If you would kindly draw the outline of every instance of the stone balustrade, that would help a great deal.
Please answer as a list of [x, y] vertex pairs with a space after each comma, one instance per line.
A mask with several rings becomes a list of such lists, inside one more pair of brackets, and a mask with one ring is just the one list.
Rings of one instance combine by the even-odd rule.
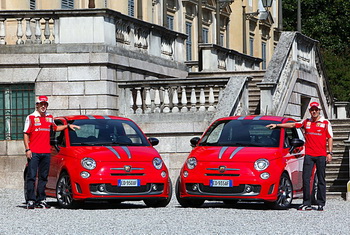
[[201, 51], [202, 71], [206, 72], [221, 71], [246, 71], [259, 70], [262, 59], [254, 57], [244, 54], [237, 52], [239, 51], [232, 50], [213, 44], [200, 44]]
[[216, 111], [216, 106], [229, 79], [230, 78], [222, 78], [218, 79], [208, 78], [200, 79], [153, 80], [139, 81], [127, 81], [118, 85], [122, 89], [122, 93], [125, 98], [121, 100], [128, 100], [129, 104], [124, 104], [124, 110], [125, 114], [138, 114], [161, 113], [185, 113], [189, 112], [193, 113], [200, 112], [212, 112]]
[[122, 47], [126, 49], [160, 57], [171, 61], [184, 62], [185, 49], [184, 40], [188, 37], [183, 34], [169, 30], [161, 26], [149, 23], [127, 16], [115, 11], [107, 9], [81, 9], [77, 10], [47, 10], [25, 11], [0, 11], [0, 45], [43, 44], [59, 44], [88, 43], [101, 44]]

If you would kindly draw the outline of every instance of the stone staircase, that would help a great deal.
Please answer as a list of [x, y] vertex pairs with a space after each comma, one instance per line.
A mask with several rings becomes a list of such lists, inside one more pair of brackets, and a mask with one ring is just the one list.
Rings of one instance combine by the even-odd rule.
[[250, 114], [254, 115], [255, 113], [256, 115], [260, 114], [260, 88], [256, 85], [262, 81], [265, 73], [265, 71], [259, 71], [261, 72], [257, 72], [253, 73], [250, 75], [251, 79], [248, 84], [248, 88], [249, 104], [249, 110]]
[[333, 159], [331, 163], [327, 165], [326, 170], [327, 196], [329, 198], [339, 198], [341, 197], [345, 199], [347, 190], [346, 186], [348, 182], [349, 178], [349, 150], [347, 146], [345, 146], [344, 141], [349, 139], [350, 127], [350, 119], [334, 119], [330, 121], [332, 125], [334, 137], [333, 150]]

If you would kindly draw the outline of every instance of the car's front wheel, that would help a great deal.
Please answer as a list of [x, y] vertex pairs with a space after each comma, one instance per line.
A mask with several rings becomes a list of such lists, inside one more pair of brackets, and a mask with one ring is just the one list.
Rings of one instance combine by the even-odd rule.
[[72, 186], [69, 174], [65, 172], [64, 172], [60, 175], [56, 188], [56, 195], [57, 201], [60, 207], [65, 208], [75, 208], [77, 205], [77, 200], [76, 202], [73, 198], [73, 195]]
[[169, 195], [168, 193], [168, 198], [164, 199], [145, 199], [144, 202], [148, 207], [165, 207], [170, 203], [172, 196], [172, 183], [169, 177], [168, 185], [168, 189]]
[[191, 199], [181, 198], [180, 195], [180, 177], [178, 177], [175, 188], [175, 191], [177, 200], [182, 207], [201, 207], [203, 204], [205, 200], [201, 199]]
[[277, 200], [273, 202], [268, 202], [268, 204], [271, 208], [280, 210], [287, 209], [289, 208], [292, 202], [293, 198], [293, 192], [292, 183], [289, 177], [286, 173], [283, 173], [280, 179], [280, 181], [277, 196]]

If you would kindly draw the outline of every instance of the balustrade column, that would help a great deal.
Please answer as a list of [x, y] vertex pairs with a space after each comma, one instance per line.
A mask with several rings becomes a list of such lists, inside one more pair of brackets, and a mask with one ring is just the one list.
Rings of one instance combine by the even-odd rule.
[[174, 87], [173, 90], [172, 104], [173, 104], [172, 112], [175, 113], [179, 112], [178, 104], [179, 102], [178, 98], [178, 94], [177, 87]]
[[212, 112], [215, 111], [214, 103], [215, 101], [213, 87], [210, 87], [209, 90], [209, 104], [208, 111]]
[[196, 95], [195, 88], [192, 88], [190, 102], [191, 100], [191, 109], [189, 109], [193, 112], [196, 112], [197, 110], [196, 106], [197, 100]]
[[187, 104], [188, 100], [187, 102], [186, 90], [184, 85], [182, 88], [182, 92], [181, 103], [182, 105], [181, 112], [186, 112], [188, 111]]
[[44, 35], [45, 37], [44, 44], [51, 44], [51, 42], [49, 38], [50, 38], [50, 29], [49, 22], [50, 18], [44, 18], [45, 20], [45, 24]]
[[200, 105], [199, 111], [203, 112], [206, 111], [205, 104], [205, 95], [204, 88], [201, 88], [200, 93], [199, 101]]
[[35, 39], [34, 43], [37, 44], [42, 44], [41, 36], [42, 34], [40, 24], [40, 18], [36, 18], [34, 19], [35, 21]]
[[150, 92], [150, 87], [146, 87], [145, 90], [145, 107], [146, 105], [145, 114], [146, 112], [148, 114], [152, 112], [151, 105], [152, 107], [152, 104]]
[[5, 20], [7, 19], [3, 18], [0, 18], [0, 43], [1, 45], [5, 45], [6, 43], [5, 39], [6, 35], [5, 24]]
[[130, 106], [130, 111], [133, 115], [135, 113], [134, 110], [134, 105], [133, 92], [133, 88], [131, 88], [130, 91], [130, 98], [129, 102]]
[[30, 20], [32, 19], [28, 18], [24, 20], [26, 20], [26, 39], [25, 43], [27, 44], [31, 44], [32, 42], [32, 38], [31, 40], [32, 34], [32, 33], [30, 25]]
[[142, 114], [142, 100], [141, 91], [141, 87], [137, 87], [136, 90], [137, 90], [136, 99], [136, 104], [137, 108], [136, 110], [136, 114]]
[[24, 44], [24, 40], [22, 38], [24, 34], [23, 33], [22, 22], [23, 18], [18, 18], [16, 19], [17, 21], [17, 38], [18, 38], [16, 42], [17, 45]]
[[160, 99], [160, 95], [159, 88], [156, 88], [155, 90], [155, 94], [154, 103], [156, 107], [155, 108], [154, 112], [156, 113], [160, 113], [161, 111], [160, 106], [161, 102]]
[[163, 113], [169, 113], [170, 111], [169, 105], [170, 105], [169, 93], [167, 87], [164, 91], [164, 99], [163, 103], [164, 103]]

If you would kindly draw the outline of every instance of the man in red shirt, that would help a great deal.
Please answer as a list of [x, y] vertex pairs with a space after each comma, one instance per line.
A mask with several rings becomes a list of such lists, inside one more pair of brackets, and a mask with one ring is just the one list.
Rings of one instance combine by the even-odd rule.
[[[49, 171], [51, 146], [50, 148], [50, 131], [61, 131], [67, 128], [71, 128], [73, 130], [81, 128], [75, 125], [68, 125], [56, 126], [53, 120], [53, 116], [47, 113], [46, 113], [48, 105], [48, 98], [45, 96], [38, 96], [36, 102], [36, 111], [26, 117], [24, 129], [24, 139], [25, 151], [28, 162], [28, 170], [26, 178], [27, 189], [26, 193], [27, 199], [27, 209], [42, 208], [51, 208], [46, 202], [45, 188]], [[37, 174], [38, 176], [37, 195], [35, 195], [35, 183]]]
[[[303, 204], [297, 209], [302, 210], [312, 210], [311, 204], [310, 181], [311, 176], [314, 165], [316, 164], [318, 182], [317, 199], [318, 206], [317, 210], [322, 211], [326, 200], [326, 190], [325, 173], [326, 163], [331, 162], [333, 153], [332, 154], [333, 144], [333, 134], [331, 125], [329, 121], [320, 115], [321, 108], [318, 102], [312, 102], [309, 109], [311, 117], [302, 121], [302, 122], [295, 123], [273, 124], [267, 125], [267, 127], [273, 129], [277, 127], [286, 128], [303, 128], [306, 140], [305, 143], [305, 150], [306, 154], [304, 159], [303, 170]], [[326, 150], [328, 145], [328, 151]]]

